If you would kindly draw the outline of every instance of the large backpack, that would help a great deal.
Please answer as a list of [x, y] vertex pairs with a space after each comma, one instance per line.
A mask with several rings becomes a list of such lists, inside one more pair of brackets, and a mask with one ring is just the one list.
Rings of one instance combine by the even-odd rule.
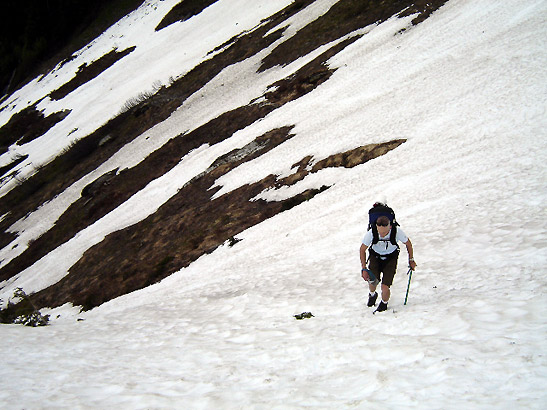
[[385, 216], [390, 220], [392, 227], [389, 241], [394, 245], [398, 247], [396, 239], [397, 229], [398, 224], [395, 218], [395, 214], [392, 208], [381, 202], [376, 202], [373, 206], [369, 211], [369, 221], [368, 230], [372, 230], [373, 236], [373, 240], [372, 244], [375, 244], [379, 242], [379, 235], [376, 224], [376, 220], [380, 217]]

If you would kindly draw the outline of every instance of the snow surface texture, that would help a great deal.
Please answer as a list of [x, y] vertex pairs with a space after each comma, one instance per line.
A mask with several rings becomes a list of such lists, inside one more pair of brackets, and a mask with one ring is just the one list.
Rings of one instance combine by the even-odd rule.
[[[410, 19], [392, 19], [376, 27], [331, 60], [336, 73], [312, 93], [286, 105], [213, 148], [205, 146], [189, 154], [175, 170], [176, 187], [156, 180], [131, 200], [143, 206], [117, 211], [131, 219], [118, 221], [110, 214], [39, 262], [1, 290], [4, 303], [16, 285], [30, 293], [62, 278], [75, 258], [104, 235], [143, 218], [217, 157], [275, 127], [294, 124], [296, 136], [267, 154], [237, 168], [217, 181], [224, 193], [272, 173], [288, 175], [292, 164], [310, 154], [315, 160], [365, 144], [406, 137], [409, 141], [386, 155], [352, 169], [324, 169], [292, 187], [261, 194], [266, 199], [284, 198], [311, 187], [335, 183], [330, 190], [237, 236], [244, 240], [232, 247], [224, 246], [156, 285], [116, 299], [84, 314], [69, 306], [52, 310], [53, 325], [37, 329], [13, 325], [0, 326], [2, 342], [0, 408], [298, 408], [543, 409], [547, 407], [546, 245], [546, 144], [547, 60], [545, 50], [547, 1], [480, 1], [451, 0], [421, 25], [396, 35]], [[122, 47], [146, 44], [146, 52], [132, 53], [93, 81], [105, 84], [130, 71], [129, 59], [154, 51], [157, 58], [171, 54], [170, 35], [178, 41], [200, 26], [207, 34], [188, 42], [188, 70], [201, 61], [203, 54], [291, 2], [281, 1], [221, 0], [199, 16], [151, 35], [152, 29], [176, 1], [150, 1], [80, 53], [97, 58], [112, 48], [106, 39], [124, 42]], [[385, 195], [413, 242], [418, 270], [413, 274], [408, 305], [402, 306], [407, 285], [405, 251], [401, 255], [388, 312], [373, 316], [365, 306], [367, 289], [360, 275], [358, 248], [366, 226], [365, 213], [372, 202]], [[230, 67], [183, 105], [171, 118], [146, 133], [163, 136], [159, 143], [260, 95], [268, 84], [293, 72], [312, 57], [256, 75], [255, 71], [266, 52]], [[58, 127], [72, 128], [79, 114], [75, 111], [43, 137], [22, 147], [32, 162], [63, 147], [53, 147]], [[60, 70], [58, 79], [34, 81], [5, 103], [14, 111], [50, 92], [39, 88], [52, 81], [50, 91], [71, 78]], [[138, 61], [139, 76], [129, 88], [146, 86], [180, 73], [168, 72], [173, 63], [151, 64], [148, 73]], [[97, 173], [95, 177], [124, 161], [135, 164], [150, 152], [144, 133], [131, 149]], [[100, 92], [90, 82], [75, 101], [41, 102], [48, 112], [90, 103]], [[57, 216], [73, 201], [92, 176], [42, 208], [60, 206]], [[320, 1], [293, 21], [304, 26], [336, 1]], [[113, 94], [109, 113], [131, 96], [128, 88]], [[108, 119], [98, 112], [88, 126], [97, 127]], [[308, 310], [313, 317], [298, 322], [291, 316]], [[19, 235], [35, 228], [21, 220]], [[215, 31], [201, 26], [210, 20]], [[74, 60], [72, 69], [87, 60]], [[221, 29], [218, 21], [231, 22]]]

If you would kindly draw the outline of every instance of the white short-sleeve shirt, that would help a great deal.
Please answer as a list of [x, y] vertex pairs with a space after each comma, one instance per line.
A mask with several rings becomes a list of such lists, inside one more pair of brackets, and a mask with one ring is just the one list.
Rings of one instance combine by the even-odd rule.
[[[391, 229], [386, 236], [379, 236], [379, 242], [373, 245], [372, 246], [372, 250], [381, 255], [387, 255], [392, 253], [397, 250], [397, 246], [393, 245], [390, 241]], [[406, 243], [408, 240], [408, 238], [404, 231], [399, 227], [397, 227], [396, 237], [396, 241], [399, 242]], [[373, 240], [373, 235], [372, 230], [368, 230], [365, 235], [362, 241], [363, 244], [370, 248]]]

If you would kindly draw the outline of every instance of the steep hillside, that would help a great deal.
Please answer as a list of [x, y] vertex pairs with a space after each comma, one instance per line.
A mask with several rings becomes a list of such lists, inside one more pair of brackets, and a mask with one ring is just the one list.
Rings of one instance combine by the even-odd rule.
[[[0, 292], [2, 321], [20, 323], [49, 315], [49, 326], [0, 325], [2, 344], [0, 408], [51, 409], [432, 409], [544, 409], [547, 402], [547, 338], [545, 181], [547, 177], [547, 56], [543, 42], [547, 35], [547, 2], [532, 0], [365, 1], [339, 0], [148, 0], [93, 41], [4, 99], [0, 106]], [[362, 276], [358, 250], [368, 225], [367, 211], [376, 200], [386, 200], [395, 209], [400, 227], [412, 240], [417, 269], [408, 276], [407, 250], [402, 245], [387, 311], [374, 314], [367, 305], [368, 287]]]
[[[11, 154], [14, 161], [4, 166], [4, 194], [0, 201], [2, 244], [11, 251], [4, 257], [0, 271], [0, 280], [10, 283], [23, 271], [41, 269], [33, 265], [123, 204], [153, 181], [175, 168], [182, 158], [201, 146], [218, 144], [288, 103], [304, 96], [328, 80], [334, 71], [328, 67], [327, 61], [386, 19], [412, 17], [402, 26], [405, 30], [425, 19], [445, 2], [367, 2], [350, 0], [323, 2], [303, 0], [288, 3], [287, 7], [254, 23], [255, 27], [243, 31], [210, 49], [199, 64], [165, 84], [157, 83], [152, 93], [143, 92], [126, 102], [118, 115], [103, 118], [106, 123], [87, 135], [81, 133], [60, 152], [52, 150], [46, 162], [37, 166], [32, 154], [23, 154], [25, 144], [44, 138], [63, 138], [56, 125], [65, 119], [72, 124], [68, 137], [78, 133], [81, 119], [69, 120], [75, 114], [64, 100], [67, 96], [77, 98], [87, 83], [98, 81], [119, 63], [140, 50], [136, 44], [121, 50], [113, 49], [94, 61], [81, 63], [73, 77], [44, 96], [52, 103], [36, 102], [21, 110], [21, 104], [15, 100], [6, 104], [4, 111], [16, 111], [0, 130], [6, 157]], [[250, 201], [264, 189], [295, 183], [298, 179], [280, 179], [272, 175], [250, 186], [247, 193], [235, 193], [211, 202], [214, 191], [210, 190], [216, 179], [233, 168], [266, 152], [290, 138], [289, 129], [295, 125], [288, 123], [278, 130], [272, 130], [248, 144], [236, 149], [249, 154], [237, 154], [235, 160], [226, 160], [226, 153], [213, 160], [205, 175], [196, 176], [189, 185], [180, 184], [177, 194], [157, 210], [139, 222], [119, 231], [112, 227], [107, 237], [80, 258], [75, 258], [65, 278], [41, 289], [31, 289], [39, 306], [57, 306], [70, 302], [89, 309], [120, 295], [149, 285], [175, 272], [249, 227], [311, 198], [322, 185], [278, 202]], [[145, 154], [142, 160], [129, 166], [112, 166], [112, 158], [132, 155], [121, 150], [132, 142], [139, 146], [138, 138], [183, 108], [189, 97], [201, 93], [207, 99], [205, 85], [229, 67], [254, 57], [260, 62], [259, 73], [278, 67], [292, 67], [268, 76], [264, 86], [250, 91], [252, 98], [242, 105], [219, 110], [220, 115], [203, 123], [191, 121], [191, 129], [171, 127], [180, 134], [166, 139]], [[65, 205], [66, 209], [54, 218], [45, 215], [51, 225], [23, 241], [11, 228], [22, 218], [79, 185], [82, 194]], [[394, 136], [394, 143], [382, 143], [331, 154], [330, 166], [355, 166], [382, 154], [403, 142]], [[172, 9], [153, 30], [159, 32], [201, 13], [213, 2], [181, 2]], [[65, 108], [45, 116], [40, 104], [48, 107], [56, 102]], [[304, 21], [299, 30], [290, 30], [292, 19]], [[312, 158], [298, 158], [303, 169]], [[146, 13], [162, 13], [150, 5]], [[13, 313], [4, 314], [10, 320], [17, 314], [14, 306]], [[49, 74], [64, 69], [65, 62]], [[257, 145], [256, 149], [245, 149], [250, 144]]]

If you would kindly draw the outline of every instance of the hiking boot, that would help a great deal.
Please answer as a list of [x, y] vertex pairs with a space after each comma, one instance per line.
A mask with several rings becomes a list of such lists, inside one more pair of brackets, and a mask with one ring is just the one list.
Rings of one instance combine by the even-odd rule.
[[382, 312], [387, 310], [387, 303], [385, 303], [382, 301], [381, 301], [378, 306], [379, 307], [375, 310], [375, 314], [377, 312]]
[[369, 297], [367, 305], [369, 307], [371, 307], [375, 305], [378, 295], [377, 291], [376, 293], [375, 291], [373, 295], [370, 295], [369, 293]]

